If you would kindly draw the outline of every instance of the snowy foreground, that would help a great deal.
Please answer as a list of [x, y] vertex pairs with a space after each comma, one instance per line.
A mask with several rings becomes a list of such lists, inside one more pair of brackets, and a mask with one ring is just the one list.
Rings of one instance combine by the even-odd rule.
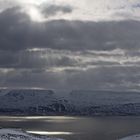
[[22, 130], [18, 129], [0, 129], [0, 140], [61, 140], [63, 139], [53, 138], [49, 138], [46, 136], [38, 136], [32, 135], [27, 133]]
[[134, 136], [129, 136], [118, 140], [140, 140], [140, 135], [132, 135]]

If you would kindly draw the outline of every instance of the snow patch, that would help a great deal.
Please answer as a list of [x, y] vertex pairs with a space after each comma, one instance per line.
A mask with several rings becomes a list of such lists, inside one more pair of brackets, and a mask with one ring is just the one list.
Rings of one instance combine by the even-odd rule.
[[140, 135], [134, 135], [130, 136], [120, 139], [118, 140], [140, 140]]
[[0, 140], [61, 140], [63, 139], [54, 138], [50, 138], [46, 136], [37, 135], [33, 135], [29, 134], [26, 132], [20, 129], [0, 129]]

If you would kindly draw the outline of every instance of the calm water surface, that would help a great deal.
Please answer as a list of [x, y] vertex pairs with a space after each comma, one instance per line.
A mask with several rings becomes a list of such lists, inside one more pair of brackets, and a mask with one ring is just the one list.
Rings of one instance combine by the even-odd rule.
[[60, 116], [52, 117], [54, 116], [46, 117], [13, 117], [3, 116], [1, 117], [0, 118], [0, 127], [11, 128], [21, 128], [31, 133], [41, 134], [46, 135], [50, 135], [50, 137], [56, 137], [63, 138], [66, 140], [116, 140], [119, 138], [126, 136], [140, 133], [140, 117], [92, 117], [94, 118], [86, 117], [64, 117]]

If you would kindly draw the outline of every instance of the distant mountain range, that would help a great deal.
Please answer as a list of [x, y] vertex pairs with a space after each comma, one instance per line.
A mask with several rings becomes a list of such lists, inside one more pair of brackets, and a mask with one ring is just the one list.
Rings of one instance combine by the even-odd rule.
[[44, 90], [22, 89], [14, 89], [10, 90], [6, 89], [1, 89], [0, 92], [0, 115], [86, 115], [93, 116], [124, 115], [140, 115], [140, 92], [122, 92], [108, 91], [80, 90], [72, 91], [69, 93], [56, 93], [52, 90]]

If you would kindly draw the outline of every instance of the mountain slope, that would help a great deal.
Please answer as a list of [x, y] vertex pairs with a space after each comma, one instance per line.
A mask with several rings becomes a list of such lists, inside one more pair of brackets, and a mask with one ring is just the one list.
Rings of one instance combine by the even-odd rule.
[[21, 89], [19, 90], [1, 90], [0, 93], [0, 114], [21, 115], [140, 115], [140, 93], [138, 92], [123, 92], [105, 91], [101, 91], [81, 90], [73, 91], [69, 93], [58, 94], [51, 90], [41, 90]]

